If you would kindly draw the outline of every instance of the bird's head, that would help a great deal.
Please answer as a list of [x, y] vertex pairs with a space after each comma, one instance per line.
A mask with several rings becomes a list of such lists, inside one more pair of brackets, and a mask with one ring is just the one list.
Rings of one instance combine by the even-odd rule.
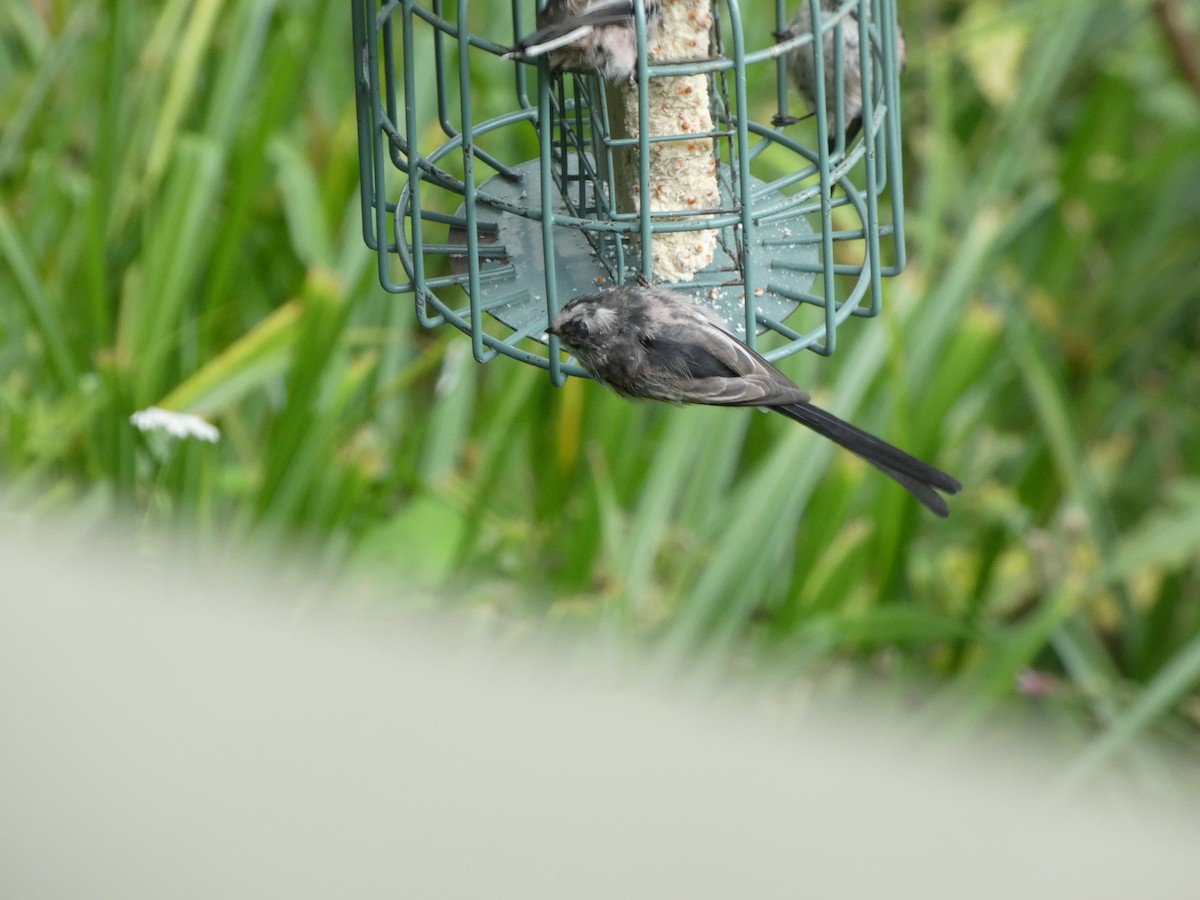
[[576, 298], [562, 308], [549, 325], [546, 332], [559, 338], [562, 343], [573, 349], [600, 344], [618, 328], [619, 316], [610, 299], [604, 293]]

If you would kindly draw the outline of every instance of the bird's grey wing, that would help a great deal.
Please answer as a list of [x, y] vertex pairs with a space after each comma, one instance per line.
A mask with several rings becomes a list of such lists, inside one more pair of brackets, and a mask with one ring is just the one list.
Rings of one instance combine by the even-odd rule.
[[856, 10], [850, 13], [843, 21], [842, 26], [842, 35], [846, 53], [852, 52], [856, 55], [859, 51], [860, 39], [860, 31], [858, 14]]
[[[789, 71], [794, 83], [810, 108], [814, 107], [814, 59], [812, 42], [798, 45], [789, 53], [788, 60]], [[793, 36], [812, 32], [812, 21], [807, 2], [801, 1], [798, 12], [788, 29]]]
[[737, 406], [751, 405], [766, 406], [805, 402], [811, 398], [761, 356], [697, 311], [694, 323], [664, 325], [655, 336], [642, 341], [653, 358], [679, 376], [686, 387], [680, 391], [682, 402]]

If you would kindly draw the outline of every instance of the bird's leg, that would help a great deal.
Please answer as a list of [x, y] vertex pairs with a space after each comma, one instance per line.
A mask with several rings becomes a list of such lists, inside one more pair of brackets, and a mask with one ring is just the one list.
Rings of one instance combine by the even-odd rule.
[[788, 116], [778, 114], [772, 117], [771, 123], [774, 128], [781, 128], [796, 124], [810, 118], [815, 115], [815, 111], [800, 117]]

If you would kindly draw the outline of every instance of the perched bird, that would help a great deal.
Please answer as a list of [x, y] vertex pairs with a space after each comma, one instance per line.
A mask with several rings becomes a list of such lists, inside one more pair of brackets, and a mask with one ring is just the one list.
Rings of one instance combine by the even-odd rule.
[[806, 426], [863, 458], [899, 483], [934, 514], [948, 516], [948, 506], [938, 490], [952, 495], [961, 489], [960, 483], [949, 475], [813, 405], [809, 396], [759, 354], [728, 334], [718, 314], [691, 302], [686, 296], [657, 286], [618, 286], [570, 301], [556, 316], [547, 330], [571, 350], [577, 360], [595, 379], [625, 397], [721, 406], [754, 406], [772, 409]]
[[[851, 10], [841, 22], [843, 57], [844, 146], [848, 146], [861, 131], [863, 109], [860, 46], [860, 25], [856, 8]], [[813, 41], [800, 44], [788, 53], [788, 69], [793, 82], [811, 110], [816, 110], [816, 79]], [[823, 47], [825, 106], [827, 119], [831, 131], [835, 128], [837, 103], [834, 49], [835, 26], [826, 30]], [[800, 0], [798, 13], [786, 30], [774, 35], [780, 41], [812, 32], [813, 25], [809, 0]], [[902, 72], [906, 63], [906, 48], [903, 30], [897, 22], [896, 44], [898, 64]], [[822, 24], [827, 23], [842, 0], [820, 0]], [[794, 117], [775, 116], [772, 123], [777, 127], [793, 124], [801, 120]], [[833, 153], [837, 145], [837, 136], [831, 132], [828, 142], [829, 152]]]
[[[638, 60], [634, 0], [551, 0], [538, 14], [536, 31], [522, 39], [505, 57], [529, 61], [547, 53], [552, 67], [555, 71], [567, 68], [593, 69], [605, 80], [612, 82], [635, 78]], [[660, 0], [643, 0], [646, 26], [648, 38], [656, 29], [661, 18]]]

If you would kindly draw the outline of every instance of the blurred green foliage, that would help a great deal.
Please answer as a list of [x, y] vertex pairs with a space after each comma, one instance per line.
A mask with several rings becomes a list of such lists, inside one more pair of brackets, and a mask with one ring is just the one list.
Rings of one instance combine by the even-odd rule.
[[[134, 510], [150, 543], [184, 530], [188, 544], [213, 551], [278, 541], [300, 546], [321, 565], [387, 585], [436, 586], [447, 604], [507, 628], [561, 620], [650, 643], [669, 657], [743, 666], [762, 660], [809, 675], [852, 663], [947, 683], [920, 722], [970, 727], [1016, 693], [1024, 669], [1047, 673], [1031, 703], [1060, 731], [1094, 737], [1080, 773], [1127, 751], [1146, 778], [1160, 771], [1158, 757], [1133, 739], [1151, 725], [1195, 752], [1200, 701], [1200, 101], [1145, 0], [913, 1], [900, 6], [910, 45], [904, 100], [910, 267], [887, 288], [883, 318], [850, 326], [834, 359], [790, 358], [783, 367], [840, 414], [956, 474], [966, 486], [947, 522], [935, 521], [885, 478], [784, 420], [747, 411], [633, 406], [578, 380], [557, 391], [539, 371], [508, 361], [476, 366], [461, 334], [420, 332], [408, 301], [383, 293], [361, 234], [348, 7], [314, 0], [16, 1], [0, 9], [0, 457], [7, 515], [63, 513], [99, 527], [116, 512]], [[150, 404], [203, 414], [222, 428], [220, 443], [162, 442], [131, 428], [129, 414]], [[474, 101], [481, 116], [508, 103], [509, 84], [481, 78]], [[1181, 18], [1196, 39], [1200, 15], [1188, 6]]]

